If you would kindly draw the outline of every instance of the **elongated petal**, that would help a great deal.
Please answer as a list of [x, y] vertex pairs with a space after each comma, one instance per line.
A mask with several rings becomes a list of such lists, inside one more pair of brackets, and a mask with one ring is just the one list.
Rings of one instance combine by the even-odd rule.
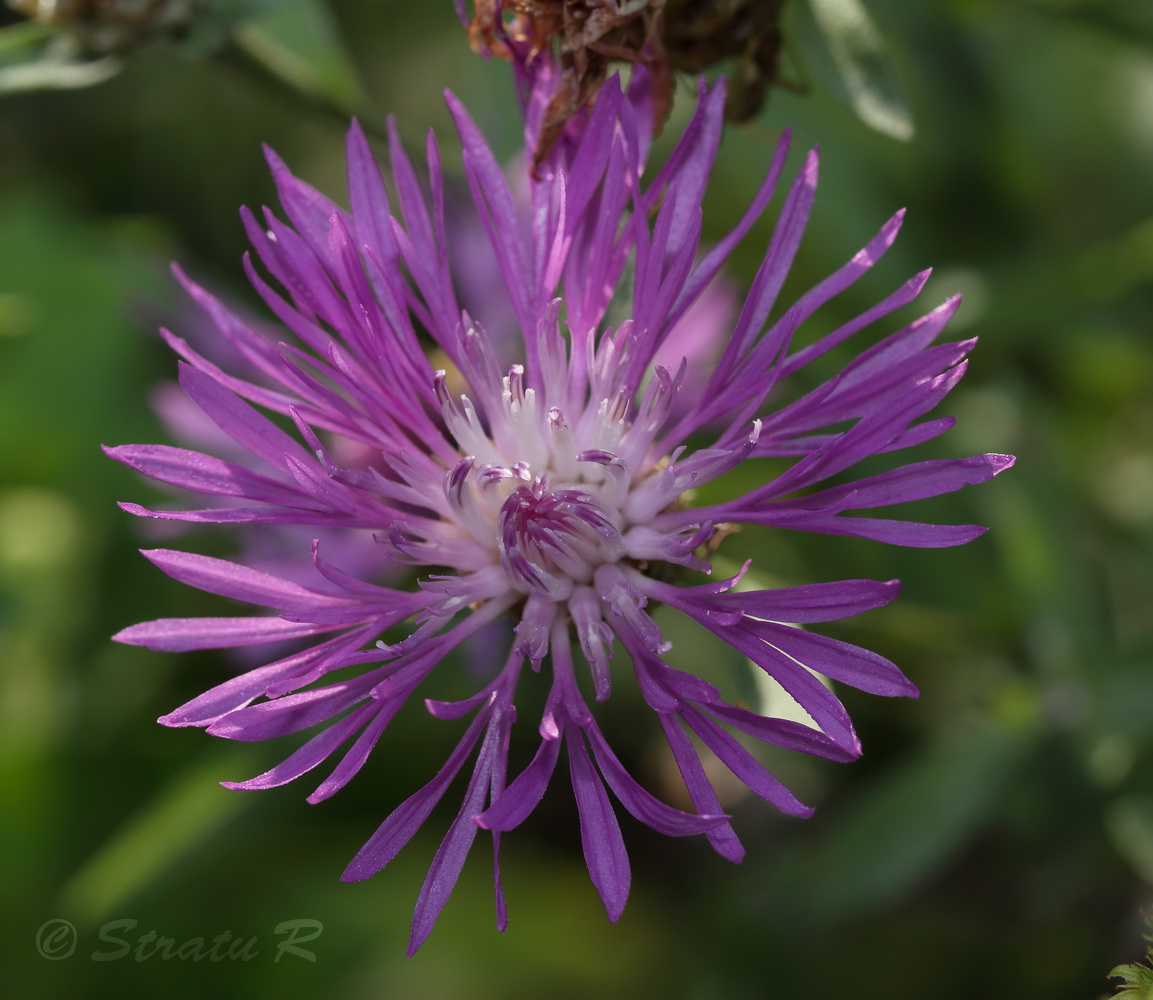
[[294, 780], [321, 763], [367, 721], [376, 706], [365, 705], [338, 722], [326, 728], [302, 746], [279, 765], [251, 779], [237, 782], [229, 781], [220, 782], [224, 787], [239, 791], [260, 790], [279, 786]]
[[340, 603], [342, 599], [337, 595], [321, 593], [264, 572], [235, 563], [211, 557], [165, 549], [154, 549], [141, 552], [152, 562], [173, 578], [203, 590], [249, 603], [279, 608], [329, 606]]
[[729, 817], [722, 813], [714, 815], [695, 815], [677, 810], [662, 803], [643, 788], [629, 775], [596, 727], [591, 726], [585, 730], [597, 764], [607, 783], [623, 806], [637, 819], [661, 833], [671, 836], [688, 836], [707, 832], [726, 823]]
[[408, 956], [412, 956], [428, 936], [458, 879], [466, 858], [478, 831], [474, 817], [482, 807], [489, 790], [489, 782], [499, 756], [503, 723], [502, 712], [498, 710], [490, 722], [461, 809], [437, 851], [418, 896], [408, 948]]
[[245, 742], [253, 742], [297, 732], [332, 718], [366, 697], [372, 683], [372, 675], [259, 703], [232, 712], [213, 723], [207, 730], [213, 735]]
[[477, 816], [475, 822], [482, 828], [497, 831], [509, 831], [520, 825], [532, 812], [542, 799], [558, 759], [561, 739], [543, 739], [531, 763], [503, 792], [489, 808]]
[[[660, 720], [674, 758], [685, 782], [689, 795], [699, 812], [703, 814], [721, 814], [722, 810], [714, 788], [708, 778], [698, 755], [688, 738], [678, 718], [670, 715], [660, 715]], [[707, 832], [706, 836], [718, 854], [735, 863], [741, 863], [746, 853], [730, 823], [725, 822]]]
[[782, 811], [792, 815], [806, 817], [812, 814], [812, 808], [804, 805], [780, 782], [773, 776], [742, 746], [731, 736], [700, 712], [690, 708], [685, 711], [684, 718], [689, 725], [726, 766], [752, 791]]
[[622, 835], [606, 791], [590, 760], [582, 738], [568, 740], [570, 770], [574, 794], [576, 798], [585, 860], [590, 876], [604, 904], [609, 920], [613, 922], [619, 919], [626, 903], [631, 881], [631, 871]]
[[847, 580], [770, 590], [732, 592], [698, 603], [702, 606], [738, 610], [755, 617], [774, 621], [804, 624], [836, 620], [852, 616], [887, 605], [898, 596], [900, 589], [899, 581], [878, 582], [869, 580]]
[[415, 834], [444, 794], [449, 784], [459, 771], [475, 745], [485, 721], [482, 716], [478, 716], [435, 778], [407, 799], [396, 808], [352, 860], [341, 877], [344, 882], [359, 881], [372, 876], [391, 861]]
[[774, 623], [750, 623], [749, 628], [783, 652], [810, 668], [826, 676], [870, 693], [885, 696], [917, 696], [918, 690], [893, 663], [875, 653], [842, 641]]
[[[371, 877], [410, 841], [476, 753], [464, 797], [430, 865], [415, 906], [409, 955], [429, 937], [481, 828], [491, 831], [498, 929], [508, 923], [499, 864], [502, 838], [537, 808], [566, 746], [586, 865], [611, 921], [622, 916], [632, 877], [613, 797], [635, 818], [667, 836], [704, 835], [721, 856], [739, 862], [744, 852], [709, 776], [718, 761], [752, 792], [794, 817], [811, 812], [746, 747], [748, 739], [827, 760], [851, 761], [861, 748], [833, 682], [885, 696], [915, 695], [916, 687], [886, 656], [801, 628], [883, 607], [897, 596], [897, 581], [847, 580], [744, 590], [757, 573], [693, 584], [682, 571], [708, 572], [730, 524], [746, 523], [925, 547], [964, 543], [984, 529], [855, 515], [983, 483], [1013, 463], [1006, 455], [890, 461], [889, 456], [944, 434], [953, 418], [929, 415], [963, 377], [974, 340], [943, 341], [957, 298], [863, 345], [864, 336], [914, 300], [930, 275], [922, 270], [829, 332], [812, 328], [891, 248], [905, 213], [892, 215], [854, 256], [791, 303], [783, 299], [817, 195], [817, 152], [808, 153], [792, 177], [743, 305], [718, 272], [767, 207], [784, 175], [788, 133], [761, 165], [766, 174], [741, 221], [711, 249], [701, 246], [704, 198], [723, 129], [725, 85], [700, 83], [695, 113], [659, 169], [647, 164], [663, 84], [647, 61], [575, 99], [554, 51], [533, 34], [532, 11], [489, 3], [478, 10], [473, 39], [511, 60], [525, 117], [526, 157], [506, 172], [462, 103], [448, 94], [468, 191], [445, 180], [439, 144], [430, 132], [419, 163], [389, 121], [387, 167], [382, 171], [355, 122], [347, 140], [349, 211], [296, 177], [272, 150], [265, 153], [282, 207], [240, 214], [253, 251], [243, 262], [250, 283], [284, 329], [267, 329], [176, 271], [201, 320], [216, 329], [219, 343], [163, 332], [178, 358], [186, 405], [170, 426], [221, 457], [170, 446], [130, 445], [107, 449], [109, 456], [167, 486], [206, 495], [199, 508], [120, 506], [157, 522], [229, 525], [240, 544], [228, 559], [154, 548], [144, 554], [174, 580], [270, 611], [254, 617], [168, 618], [129, 626], [114, 638], [161, 651], [274, 644], [280, 658], [223, 681], [159, 720], [246, 742], [311, 731], [281, 763], [231, 789], [275, 788], [335, 760], [308, 800], [324, 801], [356, 776], [395, 717], [420, 694], [435, 725], [473, 717], [436, 776], [394, 808], [344, 871], [346, 882]], [[669, 665], [661, 605], [691, 618], [778, 683], [810, 718], [807, 723], [763, 716], [722, 699], [722, 687]], [[646, 706], [657, 716], [696, 813], [671, 807], [646, 790], [612, 749], [582, 691], [587, 684], [600, 706], [633, 680], [610, 656], [618, 639]], [[542, 739], [527, 767], [511, 731], [525, 661], [549, 690], [536, 729]], [[521, 770], [507, 782], [510, 746]]]
[[279, 483], [229, 462], [189, 450], [162, 445], [127, 445], [104, 449], [107, 455], [152, 478], [182, 488], [214, 495], [239, 497], [263, 503], [292, 505], [301, 499], [301, 493], [292, 485]]
[[326, 629], [318, 626], [288, 622], [279, 618], [257, 617], [222, 618], [160, 619], [128, 627], [112, 637], [115, 641], [169, 652], [251, 645], [280, 640], [314, 635]]

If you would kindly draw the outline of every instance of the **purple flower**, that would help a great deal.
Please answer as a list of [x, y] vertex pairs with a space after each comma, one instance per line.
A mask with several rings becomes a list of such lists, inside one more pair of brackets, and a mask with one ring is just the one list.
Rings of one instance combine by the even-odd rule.
[[[473, 201], [499, 274], [515, 335], [490, 336], [458, 303], [437, 143], [430, 135], [424, 184], [393, 134], [391, 200], [359, 127], [348, 135], [349, 212], [333, 204], [268, 155], [287, 218], [243, 216], [261, 267], [246, 259], [250, 281], [291, 334], [274, 344], [182, 275], [186, 288], [260, 379], [233, 376], [176, 336], [166, 336], [182, 359], [180, 382], [190, 399], [252, 459], [248, 463], [157, 444], [109, 448], [110, 455], [160, 482], [222, 498], [197, 511], [158, 511], [123, 505], [137, 515], [194, 522], [304, 526], [358, 536], [419, 573], [417, 586], [400, 590], [336, 566], [315, 541], [291, 578], [216, 558], [158, 548], [144, 553], [166, 574], [202, 589], [273, 611], [256, 616], [148, 621], [121, 631], [117, 640], [168, 651], [295, 641], [292, 651], [215, 687], [159, 720], [249, 742], [320, 727], [294, 754], [262, 775], [226, 786], [246, 790], [281, 786], [333, 758], [337, 761], [308, 800], [325, 800], [354, 777], [394, 716], [452, 650], [509, 622], [504, 658], [470, 698], [424, 703], [437, 720], [472, 719], [441, 771], [391, 813], [348, 866], [345, 880], [367, 879], [398, 854], [471, 759], [463, 804], [436, 854], [417, 902], [409, 953], [426, 939], [481, 829], [492, 836], [499, 927], [506, 923], [498, 860], [501, 836], [523, 822], [542, 798], [563, 753], [576, 800], [587, 867], [612, 921], [624, 908], [631, 875], [613, 801], [653, 829], [675, 836], [703, 834], [722, 856], [738, 862], [744, 853], [690, 738], [691, 733], [757, 795], [793, 816], [811, 813], [732, 734], [838, 761], [854, 759], [860, 747], [842, 703], [818, 675], [883, 696], [916, 695], [915, 686], [883, 656], [804, 629], [890, 603], [898, 583], [850, 580], [774, 589], [740, 589], [740, 577], [700, 583], [721, 525], [747, 523], [932, 547], [966, 543], [985, 529], [859, 516], [859, 512], [945, 493], [988, 479], [1012, 463], [1007, 455], [921, 461], [854, 480], [849, 470], [863, 459], [921, 444], [951, 427], [951, 419], [923, 419], [960, 379], [972, 341], [936, 344], [956, 299], [865, 349], [829, 381], [790, 397], [788, 381], [799, 370], [915, 298], [928, 274], [922, 272], [847, 324], [797, 347], [794, 334], [819, 307], [856, 282], [890, 246], [902, 221], [900, 212], [850, 261], [783, 311], [776, 306], [815, 197], [817, 154], [809, 154], [787, 192], [760, 270], [711, 371], [692, 373], [698, 389], [685, 399], [686, 363], [664, 367], [668, 339], [775, 194], [789, 143], [780, 142], [761, 188], [735, 230], [704, 253], [699, 209], [722, 129], [723, 89], [702, 87], [697, 111], [665, 165], [644, 180], [652, 108], [640, 70], [626, 93], [614, 78], [533, 173], [522, 205], [464, 107], [449, 96]], [[766, 671], [802, 706], [814, 725], [762, 716], [726, 701], [720, 689], [665, 662], [666, 643], [650, 612], [660, 603], [689, 616]], [[696, 813], [664, 805], [632, 778], [600, 730], [590, 705], [634, 684], [662, 727]], [[791, 460], [786, 471], [735, 498], [694, 507], [691, 491], [761, 457]], [[539, 748], [517, 774], [507, 772], [519, 682], [543, 689]], [[529, 146], [547, 98], [544, 83], [527, 104]], [[331, 442], [352, 442], [367, 461], [341, 462]], [[295, 433], [261, 413], [287, 417]]]

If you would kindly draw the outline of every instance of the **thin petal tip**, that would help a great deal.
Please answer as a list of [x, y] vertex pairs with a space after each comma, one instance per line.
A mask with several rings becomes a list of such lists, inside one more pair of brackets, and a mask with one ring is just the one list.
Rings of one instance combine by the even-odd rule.
[[118, 642], [124, 644], [140, 646], [148, 644], [138, 633], [141, 625], [138, 624], [121, 629], [110, 637], [111, 641]]

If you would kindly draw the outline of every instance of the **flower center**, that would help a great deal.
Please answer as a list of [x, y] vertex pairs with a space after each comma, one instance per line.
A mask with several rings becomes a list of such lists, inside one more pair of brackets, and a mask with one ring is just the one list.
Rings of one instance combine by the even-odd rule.
[[550, 489], [545, 476], [530, 484], [515, 488], [500, 509], [497, 526], [501, 564], [510, 582], [519, 589], [556, 601], [568, 598], [575, 584], [588, 582], [599, 565], [617, 561], [626, 552], [620, 529], [621, 513], [596, 495], [580, 489]]
[[436, 388], [446, 423], [464, 457], [446, 477], [446, 493], [456, 521], [497, 558], [510, 585], [523, 592], [556, 601], [566, 600], [575, 585], [589, 582], [598, 566], [618, 561], [627, 551], [623, 535], [630, 520], [623, 512], [631, 486], [630, 466], [616, 452], [628, 438], [627, 401], [600, 400], [580, 406], [572, 425], [558, 407], [543, 407], [536, 390], [525, 386], [523, 367], [514, 365], [495, 392], [480, 394], [484, 417], [468, 396], [453, 397], [446, 389], [444, 373], [438, 373]]
[[[445, 424], [462, 456], [443, 480], [452, 535], [442, 539], [453, 547], [450, 563], [460, 569], [498, 568], [506, 584], [535, 603], [580, 601], [582, 592], [622, 559], [644, 564], [655, 559], [707, 571], [709, 565], [693, 552], [714, 533], [709, 521], [666, 532], [652, 527], [653, 518], [670, 507], [691, 483], [729, 453], [709, 453], [681, 462], [682, 447], [675, 450], [666, 462], [653, 462], [652, 448], [671, 411], [671, 402], [684, 369], [675, 377], [659, 365], [639, 397], [619, 380], [620, 367], [612, 337], [605, 337], [578, 391], [563, 364], [547, 365], [541, 391], [526, 385], [524, 367], [515, 364], [503, 378], [489, 357], [469, 375], [476, 400], [449, 392], [446, 371], [436, 372], [435, 389]], [[420, 547], [401, 538], [396, 544], [415, 555]]]

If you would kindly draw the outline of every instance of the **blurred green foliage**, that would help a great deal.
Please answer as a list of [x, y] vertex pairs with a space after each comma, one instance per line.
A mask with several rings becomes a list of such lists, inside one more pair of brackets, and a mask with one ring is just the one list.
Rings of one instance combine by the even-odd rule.
[[[799, 292], [840, 264], [900, 205], [910, 208], [903, 236], [874, 274], [817, 318], [826, 327], [866, 306], [919, 268], [938, 267], [922, 303], [966, 293], [953, 330], [982, 337], [970, 372], [945, 409], [960, 421], [935, 452], [1012, 451], [1019, 465], [993, 484], [922, 505], [925, 518], [989, 524], [991, 533], [961, 551], [894, 550], [863, 541], [742, 533], [724, 551], [785, 582], [864, 576], [905, 581], [900, 602], [831, 631], [895, 658], [923, 690], [919, 702], [894, 702], [844, 692], [866, 750], [853, 766], [783, 758], [772, 763], [818, 814], [799, 823], [741, 798], [730, 804], [750, 857], [735, 869], [694, 841], [666, 842], [626, 820], [636, 870], [632, 899], [619, 926], [607, 926], [581, 860], [574, 810], [559, 785], [537, 818], [504, 840], [511, 929], [494, 933], [488, 864], [478, 850], [430, 941], [413, 961], [402, 958], [411, 906], [450, 812], [442, 810], [392, 867], [366, 884], [339, 884], [342, 867], [389, 811], [436, 770], [453, 736], [414, 707], [399, 718], [363, 775], [331, 803], [309, 808], [296, 787], [242, 796], [214, 784], [261, 772], [289, 748], [222, 744], [197, 732], [161, 730], [153, 720], [227, 673], [228, 663], [208, 655], [163, 656], [109, 643], [107, 635], [138, 619], [213, 612], [214, 600], [165, 580], [132, 551], [149, 537], [114, 501], [148, 499], [150, 488], [99, 454], [100, 443], [161, 440], [148, 395], [175, 369], [152, 330], [192, 321], [165, 270], [169, 258], [243, 302], [238, 205], [272, 203], [258, 143], [269, 141], [300, 175], [338, 197], [342, 191], [342, 112], [355, 108], [374, 130], [389, 112], [415, 144], [429, 125], [448, 135], [442, 88], [461, 93], [504, 155], [514, 152], [519, 133], [504, 68], [471, 56], [448, 0], [420, 5], [388, 0], [286, 2], [247, 9], [237, 32], [156, 42], [126, 57], [116, 76], [89, 89], [11, 93], [0, 101], [0, 793], [3, 803], [3, 966], [8, 996], [161, 996], [505, 998], [657, 995], [686, 1000], [850, 995], [863, 1000], [1094, 1000], [1110, 992], [1108, 970], [1141, 954], [1139, 909], [1153, 902], [1153, 107], [1153, 8], [1144, 0], [869, 0], [865, 41], [883, 39], [917, 134], [901, 144], [863, 125], [804, 51], [797, 54], [807, 93], [776, 92], [758, 122], [728, 133], [705, 211], [714, 234], [730, 226], [757, 185], [780, 127], [793, 124], [799, 145], [821, 144], [823, 181], [791, 289]], [[259, 939], [252, 961], [91, 960], [102, 924], [120, 918], [179, 942], [222, 934]], [[621, 694], [606, 725], [639, 773], [665, 795], [655, 722]], [[323, 923], [312, 961], [276, 953], [278, 924], [301, 917]], [[57, 918], [73, 922], [80, 940], [72, 957], [53, 961], [36, 952], [37, 929]], [[735, 278], [749, 280], [770, 229], [765, 221], [734, 262]], [[280, 46], [280, 80], [252, 72]], [[227, 541], [205, 535], [189, 542], [226, 552]], [[686, 80], [676, 116], [685, 117], [692, 88]]]
[[1122, 980], [1118, 985], [1119, 995], [1128, 1000], [1149, 1000], [1153, 995], [1153, 917], [1146, 916], [1147, 932], [1144, 939], [1149, 942], [1143, 962], [1130, 963], [1119, 965], [1111, 971], [1110, 978]]

